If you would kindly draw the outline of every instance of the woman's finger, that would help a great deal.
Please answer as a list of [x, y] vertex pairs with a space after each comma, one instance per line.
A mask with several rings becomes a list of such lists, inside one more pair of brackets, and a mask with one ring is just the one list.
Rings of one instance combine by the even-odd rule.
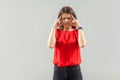
[[61, 20], [61, 16], [57, 19], [60, 20]]
[[77, 19], [72, 15], [72, 19], [75, 20]]

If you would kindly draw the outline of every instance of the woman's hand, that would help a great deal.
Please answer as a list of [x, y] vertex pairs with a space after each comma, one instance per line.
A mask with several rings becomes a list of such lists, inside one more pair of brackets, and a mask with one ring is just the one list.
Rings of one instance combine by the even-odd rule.
[[61, 15], [55, 22], [53, 26], [53, 27], [57, 29], [58, 27], [62, 26]]
[[76, 29], [81, 26], [78, 20], [72, 15], [72, 20], [73, 18], [72, 22], [72, 26], [76, 27]]

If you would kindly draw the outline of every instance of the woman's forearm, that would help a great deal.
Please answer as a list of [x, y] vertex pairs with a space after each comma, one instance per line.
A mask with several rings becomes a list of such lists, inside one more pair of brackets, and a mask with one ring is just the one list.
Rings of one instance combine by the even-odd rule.
[[79, 30], [78, 31], [78, 42], [80, 47], [83, 48], [86, 46], [86, 39], [84, 33], [82, 29], [81, 29]]
[[53, 48], [54, 47], [56, 42], [55, 33], [56, 29], [54, 25], [51, 30], [49, 35], [47, 44], [49, 48]]

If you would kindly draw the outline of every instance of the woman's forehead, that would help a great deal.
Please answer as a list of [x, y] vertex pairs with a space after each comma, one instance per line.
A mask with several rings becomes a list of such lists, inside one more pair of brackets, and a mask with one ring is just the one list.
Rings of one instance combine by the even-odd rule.
[[65, 17], [72, 17], [71, 14], [65, 13], [64, 13], [60, 16]]

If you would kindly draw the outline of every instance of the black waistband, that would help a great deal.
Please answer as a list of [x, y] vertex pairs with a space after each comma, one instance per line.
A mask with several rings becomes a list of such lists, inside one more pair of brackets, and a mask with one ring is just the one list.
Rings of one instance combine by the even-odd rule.
[[70, 68], [68, 69], [74, 68], [78, 68], [79, 70], [80, 66], [80, 65], [68, 66], [64, 67], [60, 67], [56, 65], [54, 66], [59, 69]]

